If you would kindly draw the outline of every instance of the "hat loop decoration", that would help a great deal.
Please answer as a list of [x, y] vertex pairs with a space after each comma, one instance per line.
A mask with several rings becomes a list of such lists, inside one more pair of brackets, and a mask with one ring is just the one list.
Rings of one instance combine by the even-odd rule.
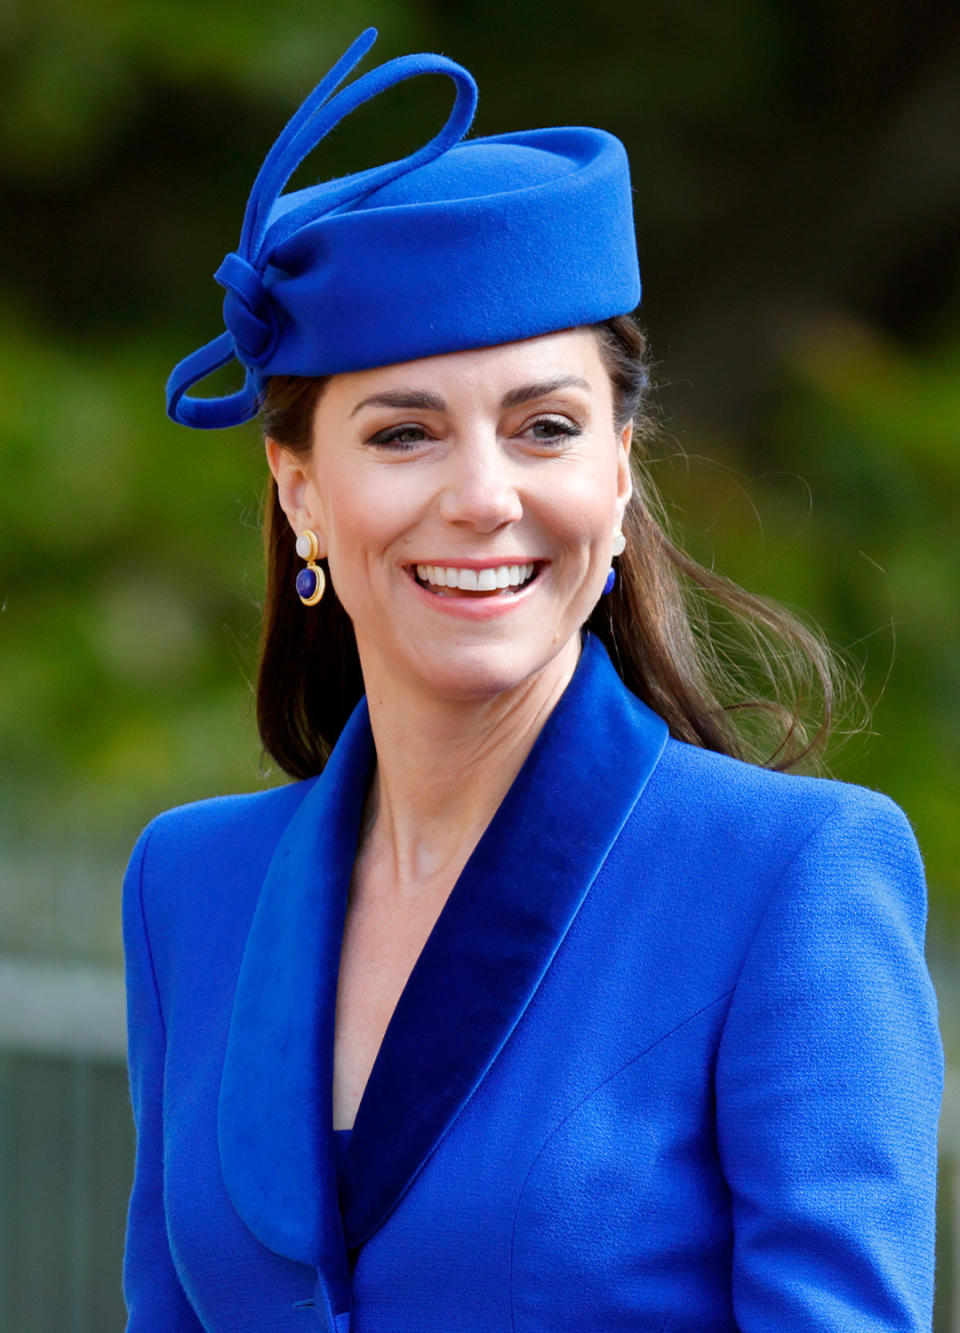
[[[426, 54], [397, 57], [370, 71], [331, 98], [334, 89], [359, 62], [377, 39], [377, 29], [368, 28], [355, 40], [291, 118], [269, 152], [255, 180], [245, 212], [238, 252], [229, 252], [214, 276], [225, 289], [224, 321], [228, 331], [178, 363], [169, 377], [167, 387], [167, 411], [173, 420], [188, 426], [213, 427], [237, 424], [255, 415], [258, 403], [256, 370], [268, 363], [282, 334], [282, 323], [262, 276], [273, 250], [302, 227], [439, 156], [462, 138], [472, 123], [477, 101], [476, 83], [466, 69], [443, 56]], [[456, 99], [445, 126], [425, 145], [401, 160], [347, 177], [323, 193], [322, 198], [290, 209], [271, 227], [270, 218], [281, 192], [301, 162], [342, 119], [364, 102], [406, 79], [432, 73], [447, 74], [456, 84]], [[187, 396], [187, 390], [236, 357], [248, 370], [242, 391], [220, 398], [198, 399]]]
[[[632, 310], [641, 298], [628, 159], [622, 143], [610, 133], [589, 127], [555, 127], [466, 139], [477, 105], [477, 87], [467, 69], [442, 55], [423, 53], [397, 57], [343, 84], [378, 36], [370, 27], [353, 42], [289, 120], [267, 154], [250, 192], [236, 249], [226, 254], [214, 277], [224, 290], [224, 332], [177, 364], [167, 381], [167, 413], [187, 427], [216, 428], [239, 424], [256, 415], [267, 380], [274, 375], [317, 377], [393, 364], [458, 350], [485, 347], [599, 322]], [[396, 84], [424, 74], [443, 74], [455, 84], [455, 102], [442, 129], [418, 150], [398, 160], [284, 193], [296, 169], [334, 127], [359, 106]], [[195, 398], [187, 391], [234, 358], [246, 369], [242, 389], [223, 397]]]
[[257, 367], [267, 363], [276, 347], [281, 331], [279, 316], [269, 297], [258, 272], [237, 252], [229, 252], [214, 275], [216, 281], [227, 290], [224, 302], [224, 320], [231, 333], [238, 358], [247, 366]]

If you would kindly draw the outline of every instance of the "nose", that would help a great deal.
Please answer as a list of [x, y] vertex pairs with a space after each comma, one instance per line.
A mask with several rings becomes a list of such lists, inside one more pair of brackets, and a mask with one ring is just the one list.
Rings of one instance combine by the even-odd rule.
[[462, 442], [452, 453], [448, 463], [449, 470], [439, 498], [439, 512], [446, 522], [469, 526], [479, 532], [491, 532], [521, 519], [523, 510], [515, 473], [515, 465], [504, 453], [495, 437], [486, 439], [474, 437]]

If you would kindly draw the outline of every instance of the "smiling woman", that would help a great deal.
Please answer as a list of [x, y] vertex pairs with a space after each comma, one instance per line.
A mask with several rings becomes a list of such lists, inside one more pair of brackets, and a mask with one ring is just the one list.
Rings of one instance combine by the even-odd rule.
[[[525, 683], [543, 671], [538, 689], [558, 693], [569, 680], [579, 654], [577, 632], [597, 603], [610, 567], [612, 533], [620, 527], [630, 490], [630, 422], [614, 430], [611, 383], [594, 336], [587, 330], [567, 330], [519, 342], [448, 354], [400, 365], [334, 376], [301, 398], [307, 421], [293, 424], [288, 444], [268, 434], [268, 452], [282, 512], [276, 544], [288, 548], [294, 531], [316, 530], [337, 596], [328, 614], [348, 619], [339, 638], [353, 637], [362, 668], [341, 704], [340, 727], [365, 689], [391, 688], [412, 708], [418, 691], [435, 698], [482, 699]], [[295, 706], [302, 669], [289, 681], [270, 684], [270, 639], [285, 647], [303, 634], [304, 618], [290, 598], [283, 570], [270, 575], [274, 613], [263, 658], [261, 715], [270, 748], [283, 746], [270, 723], [271, 698]], [[293, 730], [323, 743], [323, 723]], [[266, 429], [285, 430], [270, 409], [268, 389]], [[317, 621], [315, 643], [325, 643], [329, 626]], [[315, 761], [315, 748], [296, 767]]]
[[[220, 267], [227, 331], [173, 370], [167, 411], [185, 426], [224, 427], [261, 415], [271, 480], [265, 529], [269, 570], [257, 705], [263, 743], [295, 781], [274, 790], [201, 802], [159, 815], [136, 843], [124, 890], [131, 1088], [138, 1138], [124, 1274], [130, 1333], [322, 1328], [334, 1333], [545, 1333], [573, 1328], [708, 1333], [930, 1329], [937, 1122], [943, 1068], [934, 994], [924, 960], [925, 886], [917, 846], [903, 813], [874, 791], [785, 773], [824, 739], [832, 696], [830, 654], [812, 630], [691, 561], [667, 536], [642, 451], [652, 432], [645, 342], [631, 315], [640, 293], [626, 152], [605, 131], [570, 127], [466, 140], [477, 92], [467, 71], [442, 56], [404, 56], [334, 91], [372, 44], [369, 30], [341, 58], [280, 135], [254, 184], [237, 250]], [[427, 72], [450, 76], [458, 93], [445, 129], [408, 159], [282, 195], [299, 161], [350, 109], [394, 83]], [[705, 601], [745, 629], [753, 691], [721, 664], [729, 647]], [[247, 368], [244, 389], [223, 399], [194, 399], [186, 391], [233, 356]], [[802, 705], [813, 680], [824, 706], [809, 726]]]
[[[512, 457], [584, 460], [592, 482], [603, 478], [588, 449], [599, 425], [608, 446], [601, 456], [617, 459], [617, 487], [629, 487], [619, 520], [607, 515], [608, 528], [622, 525], [626, 537], [611, 595], [601, 602], [594, 586], [583, 619], [611, 651], [629, 688], [664, 716], [678, 739], [785, 770], [816, 758], [828, 739], [840, 671], [821, 636], [790, 613], [698, 565], [671, 540], [662, 519], [662, 506], [645, 466], [645, 450], [655, 433], [646, 340], [632, 317], [624, 314], [595, 325], [475, 353], [459, 353], [373, 372], [369, 378], [429, 380], [430, 370], [453, 381], [455, 398], [467, 397], [469, 372], [483, 386], [491, 356], [518, 377], [528, 361], [585, 360], [587, 375], [570, 373], [510, 389], [492, 409], [485, 429], [497, 438], [520, 427], [531, 435], [521, 453], [515, 443]], [[258, 725], [266, 748], [290, 775], [303, 778], [320, 771], [344, 724], [364, 691], [353, 622], [340, 597], [329, 598], [313, 617], [305, 617], [291, 593], [297, 568], [291, 526], [307, 523], [283, 504], [274, 486], [267, 495], [265, 526], [268, 569], [258, 694]], [[262, 419], [273, 468], [328, 471], [316, 452], [317, 437], [337, 438], [338, 425], [325, 407], [328, 377], [273, 376], [264, 389]], [[443, 396], [411, 384], [405, 389], [383, 391], [359, 400], [349, 417], [378, 408], [398, 423], [371, 430], [368, 445], [424, 460], [431, 459], [429, 426], [454, 433]], [[737, 668], [696, 627], [706, 601], [746, 628]], [[441, 562], [457, 574], [428, 578], [411, 559], [406, 566], [421, 583], [470, 591], [472, 568], [496, 567], [497, 556], [473, 561]], [[506, 586], [525, 583], [544, 569], [547, 561], [528, 549], [507, 565]], [[578, 500], [563, 491], [554, 466], [549, 471], [549, 500], [566, 516]], [[752, 655], [754, 681], [765, 680], [768, 688], [760, 695], [742, 683]], [[535, 566], [520, 579], [521, 557], [531, 556]], [[483, 614], [459, 601], [450, 613]], [[502, 447], [491, 455], [505, 466], [512, 454]], [[512, 407], [515, 421], [499, 421]]]

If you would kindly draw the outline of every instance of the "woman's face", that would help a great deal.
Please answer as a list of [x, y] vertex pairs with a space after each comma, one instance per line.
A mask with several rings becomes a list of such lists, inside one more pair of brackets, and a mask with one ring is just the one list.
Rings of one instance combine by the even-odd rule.
[[517, 342], [332, 376], [316, 405], [311, 455], [299, 458], [270, 441], [267, 447], [283, 507], [295, 531], [315, 530], [337, 595], [353, 622], [366, 683], [397, 679], [451, 699], [486, 698], [529, 681], [536, 673], [565, 662], [571, 671], [579, 650], [578, 631], [599, 599], [611, 562], [611, 542], [630, 494], [629, 427], [616, 434], [610, 382], [593, 333], [577, 328]]

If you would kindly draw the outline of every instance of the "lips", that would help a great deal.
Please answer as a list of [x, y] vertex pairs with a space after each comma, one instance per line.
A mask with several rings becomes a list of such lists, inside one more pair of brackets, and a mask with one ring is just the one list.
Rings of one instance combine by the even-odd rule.
[[450, 564], [418, 564], [407, 568], [419, 585], [436, 596], [472, 599], [514, 595], [533, 581], [545, 564], [541, 561], [526, 561], [479, 568]]

